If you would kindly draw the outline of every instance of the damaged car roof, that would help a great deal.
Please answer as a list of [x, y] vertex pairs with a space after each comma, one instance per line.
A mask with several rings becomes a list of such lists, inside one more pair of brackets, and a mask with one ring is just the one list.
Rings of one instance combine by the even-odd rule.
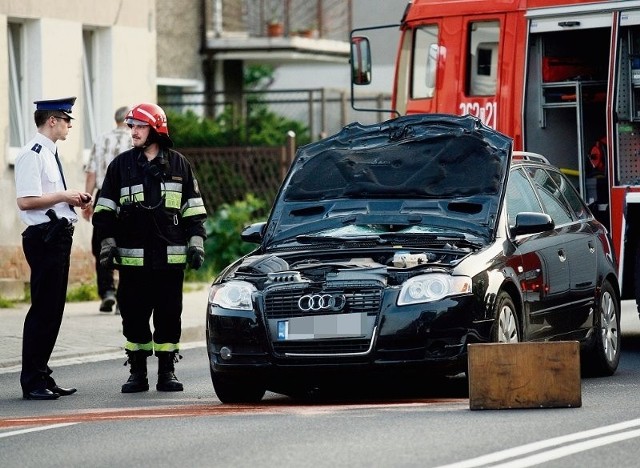
[[322, 224], [322, 229], [353, 224], [389, 223], [408, 226], [426, 224], [448, 228], [452, 226], [478, 230], [477, 234], [488, 239], [502, 199], [510, 160], [512, 139], [485, 126], [477, 118], [434, 114], [421, 114], [405, 116], [374, 125], [350, 124], [333, 136], [299, 148], [288, 174], [275, 201], [263, 240], [267, 244], [315, 232], [314, 223]]

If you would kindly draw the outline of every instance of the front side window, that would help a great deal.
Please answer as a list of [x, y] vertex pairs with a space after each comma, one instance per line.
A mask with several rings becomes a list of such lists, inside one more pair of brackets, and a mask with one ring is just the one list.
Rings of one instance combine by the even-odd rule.
[[412, 70], [411, 89], [411, 97], [416, 99], [421, 98], [433, 98], [436, 90], [437, 68], [439, 55], [438, 32], [438, 28], [436, 24], [415, 29]]
[[499, 21], [484, 21], [482, 22], [471, 22], [469, 28], [469, 37], [467, 61], [467, 78], [468, 82], [467, 91], [468, 95], [473, 96], [491, 96], [496, 94], [498, 70], [500, 27]]
[[507, 186], [506, 198], [506, 202], [508, 221], [509, 226], [514, 226], [516, 215], [523, 212], [542, 212], [542, 209], [538, 201], [530, 182], [521, 170], [515, 170], [511, 172]]

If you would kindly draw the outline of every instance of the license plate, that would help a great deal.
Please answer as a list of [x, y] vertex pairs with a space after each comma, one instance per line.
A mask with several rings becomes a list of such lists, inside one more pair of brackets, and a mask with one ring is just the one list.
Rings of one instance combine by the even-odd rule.
[[366, 313], [352, 313], [354, 314], [332, 315], [324, 315], [305, 317], [297, 317], [286, 320], [277, 320], [277, 339], [281, 341], [284, 340], [303, 340], [350, 337], [362, 337], [368, 333], [370, 326]]

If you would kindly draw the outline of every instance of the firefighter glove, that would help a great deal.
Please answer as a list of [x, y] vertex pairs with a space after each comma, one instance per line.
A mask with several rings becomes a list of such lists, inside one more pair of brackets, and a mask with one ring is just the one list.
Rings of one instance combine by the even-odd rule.
[[99, 260], [100, 264], [103, 268], [113, 268], [114, 261], [119, 261], [119, 258], [116, 243], [114, 238], [110, 237], [111, 238], [106, 238], [101, 241], [101, 248], [99, 256]]
[[187, 254], [187, 262], [190, 267], [195, 270], [199, 269], [202, 265], [204, 261], [205, 255], [203, 245], [204, 239], [199, 236], [192, 236], [189, 241], [188, 245]]

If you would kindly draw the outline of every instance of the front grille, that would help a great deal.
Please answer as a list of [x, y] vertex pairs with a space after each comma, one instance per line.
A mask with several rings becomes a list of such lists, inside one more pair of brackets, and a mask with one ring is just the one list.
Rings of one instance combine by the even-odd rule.
[[279, 354], [284, 354], [288, 353], [293, 354], [344, 354], [365, 353], [369, 348], [370, 344], [370, 340], [356, 339], [330, 339], [325, 340], [309, 340], [273, 342], [274, 351]]
[[333, 312], [328, 312], [324, 310], [314, 312], [310, 311], [305, 312], [300, 310], [298, 306], [298, 302], [301, 296], [309, 293], [309, 290], [285, 291], [273, 291], [266, 294], [265, 299], [265, 315], [266, 319], [279, 319], [315, 315], [324, 315], [328, 313], [344, 314], [345, 313], [372, 313], [377, 314], [380, 307], [382, 290], [379, 288], [353, 288], [355, 289], [317, 291], [320, 294], [344, 294], [346, 301], [344, 308], [339, 311]]

